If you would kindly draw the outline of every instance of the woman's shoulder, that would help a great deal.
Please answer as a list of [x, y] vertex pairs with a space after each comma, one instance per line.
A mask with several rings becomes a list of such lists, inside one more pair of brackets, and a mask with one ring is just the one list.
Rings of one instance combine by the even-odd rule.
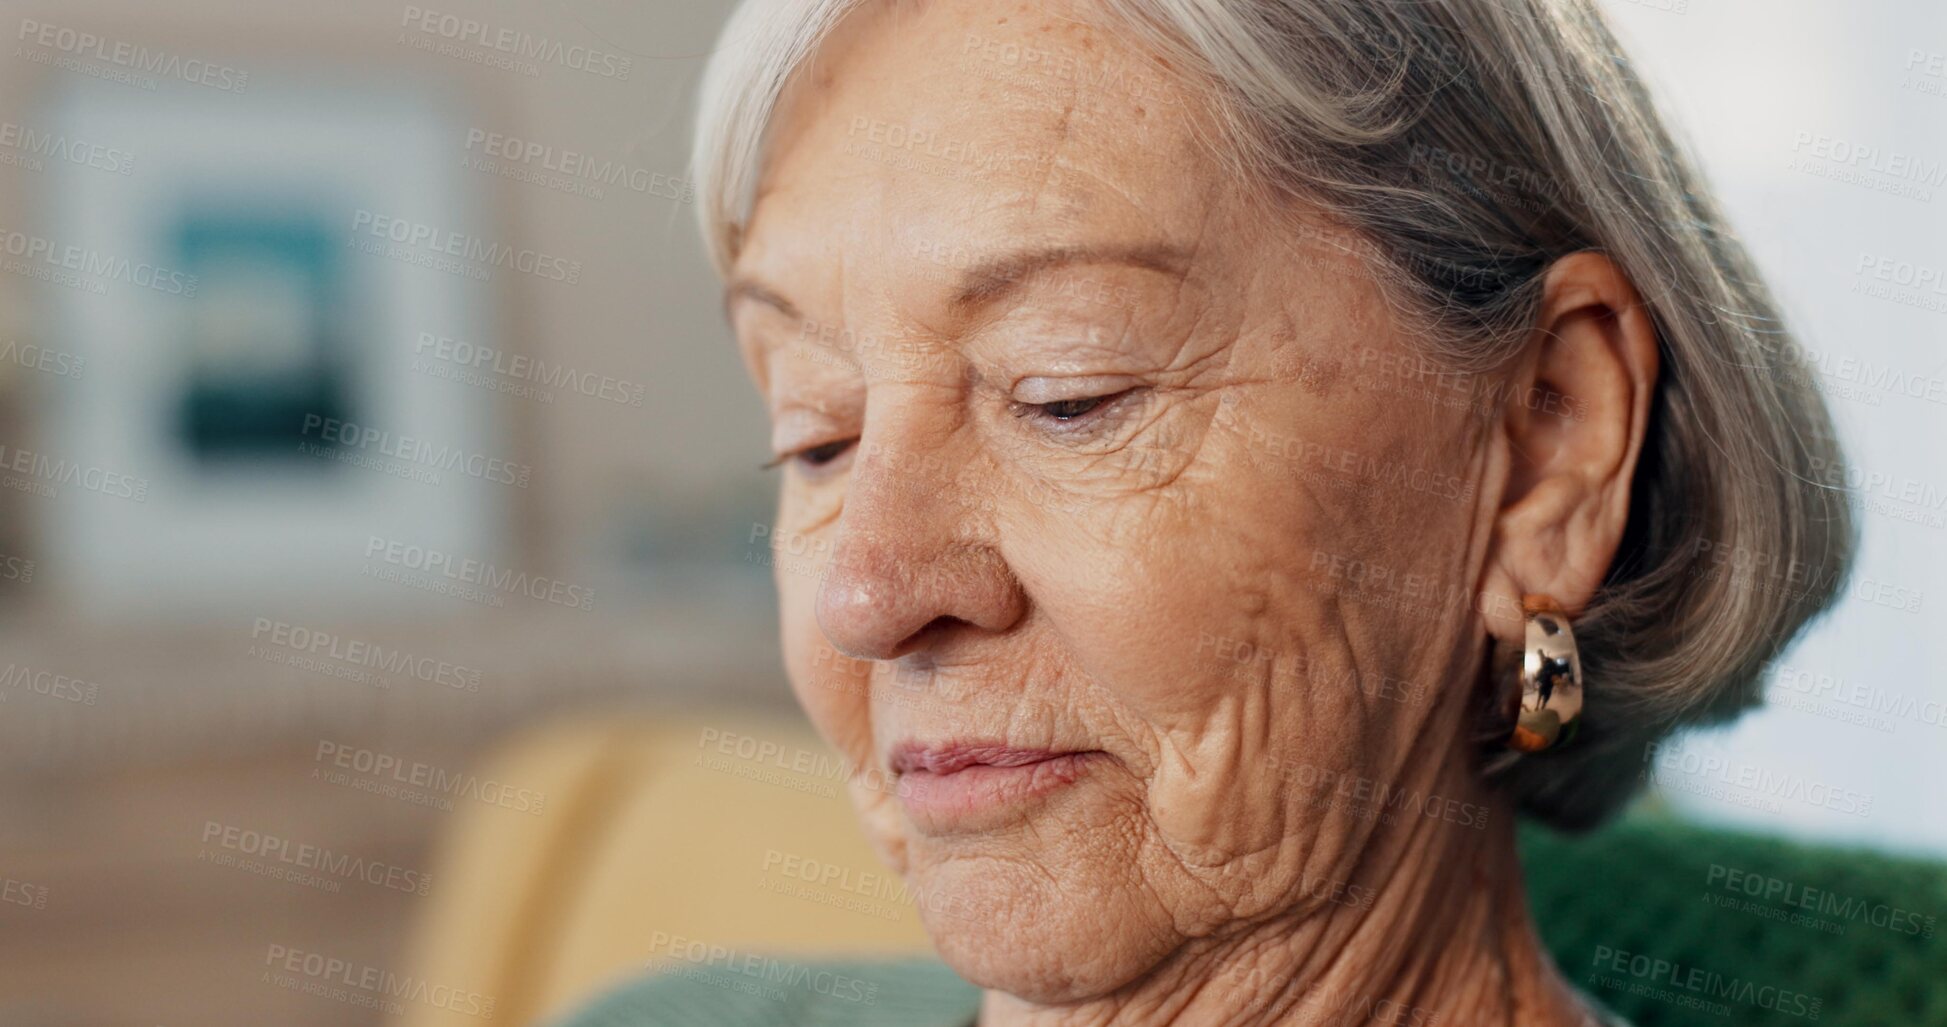
[[849, 1027], [966, 1027], [975, 1021], [981, 992], [934, 960], [874, 961], [802, 961], [741, 955], [705, 964], [674, 964], [614, 989], [558, 1023], [556, 1027], [685, 1027], [702, 1023], [724, 1027], [815, 1027], [822, 1024]]

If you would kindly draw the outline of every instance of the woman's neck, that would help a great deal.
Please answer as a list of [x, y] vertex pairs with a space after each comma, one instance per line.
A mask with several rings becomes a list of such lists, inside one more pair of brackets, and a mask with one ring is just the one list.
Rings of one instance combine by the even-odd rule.
[[[1595, 1022], [1586, 1006], [1560, 976], [1541, 945], [1528, 914], [1509, 807], [1486, 791], [1461, 751], [1398, 783], [1412, 800], [1381, 814], [1353, 884], [1369, 893], [1372, 901], [1330, 906], [1296, 920], [1270, 920], [1231, 935], [1188, 942], [1163, 964], [1116, 993], [1079, 1003], [1042, 1007], [990, 990], [983, 1002], [979, 1027], [1146, 1027], [1153, 1024], [1206, 1024], [1242, 1027], [1303, 1025], [1421, 1027], [1443, 1024], [1578, 1025]], [[1480, 807], [1475, 818], [1420, 814], [1448, 796]]]

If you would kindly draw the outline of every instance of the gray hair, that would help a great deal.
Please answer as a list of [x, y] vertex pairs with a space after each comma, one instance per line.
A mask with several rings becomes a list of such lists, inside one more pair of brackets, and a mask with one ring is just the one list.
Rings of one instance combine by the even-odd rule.
[[[1622, 546], [1594, 598], [1575, 624], [1588, 685], [1580, 738], [1564, 751], [1494, 762], [1488, 768], [1529, 815], [1569, 829], [1594, 825], [1618, 809], [1639, 787], [1650, 744], [1681, 723], [1725, 721], [1760, 700], [1766, 665], [1841, 593], [1857, 538], [1830, 416], [1763, 282], [1659, 116], [1591, 0], [1099, 0], [1173, 66], [1214, 94], [1213, 153], [1267, 199], [1302, 198], [1348, 229], [1389, 297], [1423, 327], [1428, 360], [1460, 372], [1484, 373], [1510, 358], [1532, 332], [1544, 273], [1554, 260], [1583, 249], [1607, 253], [1638, 288], [1658, 332], [1662, 365]], [[720, 270], [732, 263], [753, 198], [767, 126], [791, 75], [858, 0], [745, 0], [704, 76], [693, 168], [708, 248]]]

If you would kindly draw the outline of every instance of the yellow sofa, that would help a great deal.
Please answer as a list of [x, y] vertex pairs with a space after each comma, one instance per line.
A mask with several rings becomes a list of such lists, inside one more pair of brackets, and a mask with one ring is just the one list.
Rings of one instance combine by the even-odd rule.
[[[617, 717], [548, 725], [504, 744], [478, 774], [499, 787], [536, 793], [539, 812], [476, 801], [455, 809], [434, 861], [434, 880], [403, 971], [422, 981], [493, 999], [492, 1023], [544, 1024], [613, 983], [650, 967], [703, 958], [707, 948], [830, 957], [926, 954], [931, 951], [909, 897], [874, 855], [857, 828], [837, 758], [802, 721], [726, 714], [654, 719]], [[396, 1027], [478, 1027], [479, 1018], [464, 1009], [414, 1001], [392, 1020]]]

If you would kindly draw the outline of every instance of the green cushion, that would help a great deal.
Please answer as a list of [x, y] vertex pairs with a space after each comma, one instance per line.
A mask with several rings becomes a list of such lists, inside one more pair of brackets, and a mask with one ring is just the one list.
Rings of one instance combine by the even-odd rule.
[[1947, 866], [1856, 849], [1818, 847], [1698, 826], [1653, 811], [1636, 814], [1579, 839], [1524, 824], [1521, 843], [1531, 907], [1543, 938], [1571, 983], [1639, 1026], [1816, 1023], [1824, 1027], [1947, 1024], [1947, 941], [1935, 919], [1947, 915]]

